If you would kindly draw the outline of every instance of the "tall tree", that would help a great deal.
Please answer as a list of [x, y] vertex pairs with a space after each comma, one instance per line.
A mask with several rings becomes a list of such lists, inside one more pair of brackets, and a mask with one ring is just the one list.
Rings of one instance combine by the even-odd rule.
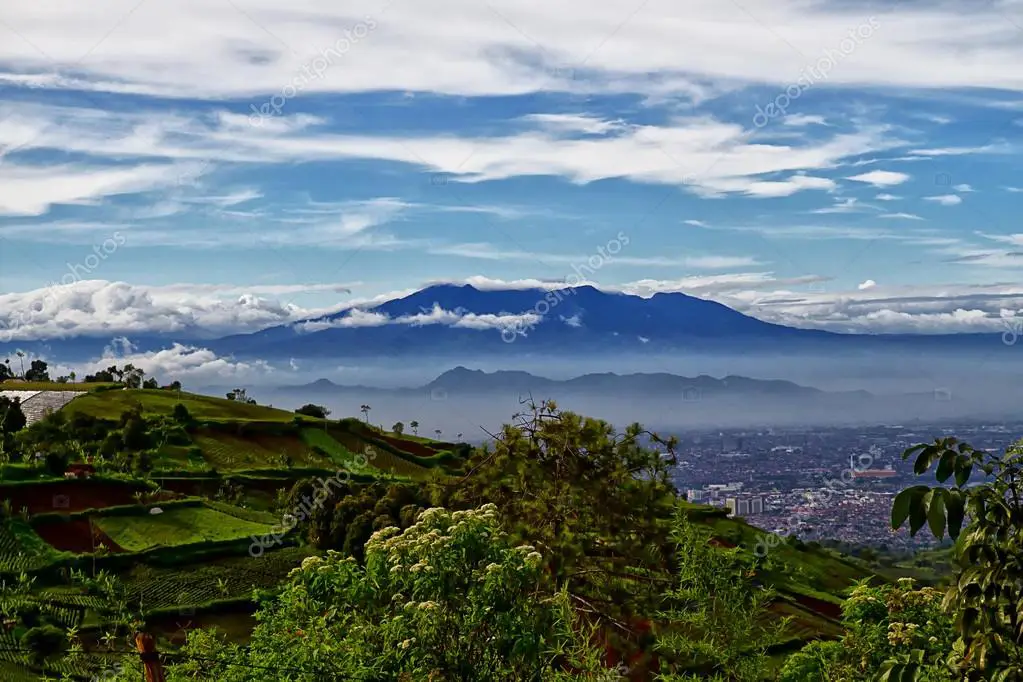
[[506, 424], [493, 445], [475, 450], [465, 466], [466, 476], [454, 483], [440, 482], [440, 487], [450, 493], [451, 506], [475, 506], [491, 501], [498, 505], [505, 528], [517, 539], [536, 544], [558, 586], [567, 589], [574, 606], [611, 634], [612, 642], [623, 654], [650, 648], [645, 640], [646, 620], [661, 606], [662, 594], [673, 583], [668, 573], [674, 549], [671, 538], [676, 492], [669, 478], [669, 467], [675, 457], [663, 458], [644, 443], [660, 443], [673, 453], [675, 440], [663, 440], [634, 423], [620, 435], [606, 422], [560, 411], [552, 400], [539, 404], [529, 401], [527, 413], [516, 416], [517, 424]]

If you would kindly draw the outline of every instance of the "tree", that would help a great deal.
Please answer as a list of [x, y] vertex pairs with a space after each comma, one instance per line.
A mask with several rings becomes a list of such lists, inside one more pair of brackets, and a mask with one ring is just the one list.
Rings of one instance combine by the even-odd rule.
[[371, 409], [371, 406], [367, 404], [362, 404], [360, 410], [363, 414], [366, 421], [368, 424], [368, 415]]
[[248, 648], [226, 643], [213, 632], [196, 630], [189, 633], [185, 653], [205, 660], [169, 666], [169, 682], [201, 677], [229, 682], [261, 682], [280, 679], [273, 667], [311, 671], [287, 673], [292, 682], [331, 680], [562, 680], [588, 678], [602, 670], [599, 653], [579, 628], [566, 594], [553, 591], [543, 568], [544, 558], [530, 546], [514, 547], [500, 530], [495, 507], [490, 505], [477, 510], [451, 513], [438, 507], [421, 513], [416, 524], [403, 532], [394, 526], [376, 532], [366, 547], [366, 566], [330, 551], [326, 557], [309, 557], [292, 573], [282, 591], [259, 602], [258, 623]]
[[44, 625], [30, 628], [22, 636], [20, 642], [21, 646], [29, 650], [34, 663], [39, 666], [45, 661], [64, 650], [67, 640], [65, 633], [54, 625]]
[[[946, 530], [956, 543], [952, 552], [957, 571], [944, 597], [945, 607], [955, 615], [955, 624], [965, 658], [976, 662], [978, 679], [996, 679], [1000, 682], [1018, 682], [1023, 679], [1023, 550], [1023, 441], [1016, 442], [1001, 456], [980, 451], [951, 436], [911, 447], [902, 454], [905, 460], [915, 455], [914, 472], [920, 476], [934, 467], [937, 483], [944, 484], [952, 478], [954, 485], [933, 487], [918, 485], [902, 490], [892, 503], [892, 527], [897, 529], [908, 523], [912, 536], [926, 526], [936, 538], [943, 539]], [[892, 674], [918, 670], [920, 662], [900, 662]], [[974, 468], [984, 473], [985, 481], [969, 486]]]
[[25, 380], [25, 376], [24, 361], [25, 353], [20, 350], [16, 350], [16, 354], [20, 361], [21, 365], [21, 377]]
[[10, 359], [6, 358], [3, 363], [0, 363], [0, 383], [16, 377], [10, 368]]
[[670, 660], [662, 667], [670, 670], [660, 678], [672, 682], [690, 679], [692, 675], [721, 682], [759, 682], [767, 665], [769, 647], [784, 641], [785, 620], [765, 627], [767, 610], [774, 596], [772, 591], [756, 585], [751, 579], [756, 576], [758, 560], [736, 548], [719, 548], [711, 543], [711, 534], [697, 527], [689, 520], [684, 508], [678, 507], [672, 537], [677, 547], [678, 585], [665, 595], [671, 608], [658, 619], [670, 624], [660, 636], [657, 648]]
[[5, 396], [0, 396], [0, 434], [14, 433], [21, 430], [26, 426], [27, 420], [21, 408], [20, 398], [9, 398]]
[[307, 404], [294, 411], [298, 414], [304, 415], [320, 419], [326, 419], [332, 411], [323, 406], [312, 404]]
[[175, 422], [184, 426], [190, 425], [193, 421], [192, 416], [185, 405], [181, 403], [176, 403], [173, 409], [172, 416]]
[[246, 389], [242, 388], [237, 388], [226, 395], [227, 399], [249, 404], [256, 404], [255, 400], [248, 397]]
[[123, 377], [123, 382], [127, 388], [136, 389], [143, 387], [145, 374], [143, 370], [134, 366], [133, 364], [126, 364], [120, 373], [120, 377]]
[[655, 442], [674, 452], [674, 440], [664, 440], [634, 424], [619, 435], [609, 423], [558, 410], [553, 401], [538, 404], [528, 401], [529, 412], [517, 416], [518, 424], [506, 424], [493, 445], [475, 449], [464, 466], [469, 474], [455, 483], [439, 482], [438, 497], [449, 494], [448, 507], [475, 506], [491, 501], [497, 504], [505, 527], [515, 539], [538, 546], [558, 587], [567, 589], [574, 605], [612, 634], [612, 643], [622, 654], [650, 649], [644, 638], [643, 625], [662, 605], [663, 592], [671, 586], [670, 565], [675, 548], [671, 539], [676, 492], [668, 474], [673, 460], [643, 446], [644, 440]]
[[48, 373], [48, 364], [44, 361], [39, 359], [31, 361], [29, 371], [23, 375], [26, 381], [39, 382], [50, 382], [50, 377]]
[[414, 435], [418, 435], [419, 423], [418, 421], [414, 420], [413, 419], [410, 423], [410, 427], [412, 428], [413, 432]]
[[392, 432], [398, 435], [402, 435], [404, 431], [404, 424], [401, 422], [397, 422], [391, 428]]
[[141, 387], [145, 389], [159, 389], [159, 384], [156, 379], [151, 377], [147, 379], [143, 382]]
[[436, 428], [434, 432], [438, 439], [440, 438], [442, 434], [442, 430]]
[[961, 646], [956, 645], [956, 635], [952, 620], [943, 612], [941, 591], [929, 587], [917, 588], [911, 578], [902, 578], [894, 585], [869, 586], [866, 581], [857, 585], [842, 606], [845, 634], [839, 642], [812, 642], [788, 658], [780, 674], [779, 682], [817, 682], [821, 680], [874, 680], [887, 673], [882, 679], [896, 682], [908, 663], [915, 658], [920, 662], [906, 679], [934, 682], [958, 682], [968, 670], [963, 664]]

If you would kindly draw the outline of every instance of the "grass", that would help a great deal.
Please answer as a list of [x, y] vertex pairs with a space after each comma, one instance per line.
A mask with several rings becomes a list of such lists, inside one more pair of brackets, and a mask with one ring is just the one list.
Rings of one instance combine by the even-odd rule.
[[0, 572], [14, 572], [31, 570], [47, 565], [58, 557], [58, 553], [32, 530], [31, 526], [20, 519], [10, 519], [0, 523]]
[[214, 542], [242, 538], [253, 535], [260, 536], [270, 532], [271, 525], [244, 520], [204, 506], [196, 507], [174, 507], [158, 515], [103, 517], [96, 519], [96, 525], [125, 551], [140, 552], [163, 546], [176, 546], [202, 542]]
[[0, 391], [70, 391], [91, 392], [108, 388], [118, 385], [113, 383], [82, 383], [32, 382], [6, 381], [0, 383]]
[[[170, 415], [176, 404], [182, 403], [196, 420], [247, 422], [258, 421], [283, 423], [292, 421], [296, 416], [293, 412], [214, 397], [175, 391], [155, 389], [129, 389], [92, 393], [80, 397], [63, 409], [70, 413], [82, 413], [104, 419], [118, 419], [123, 412], [141, 405], [144, 416]], [[305, 418], [310, 422], [318, 421], [311, 418]]]

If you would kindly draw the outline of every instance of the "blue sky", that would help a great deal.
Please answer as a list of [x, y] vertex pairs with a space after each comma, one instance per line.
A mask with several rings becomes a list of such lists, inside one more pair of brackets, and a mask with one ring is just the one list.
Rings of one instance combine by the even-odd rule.
[[60, 329], [132, 334], [196, 322], [227, 334], [283, 323], [442, 280], [508, 287], [565, 279], [623, 232], [630, 242], [590, 277], [604, 287], [638, 293], [682, 291], [722, 302], [765, 319], [806, 326], [865, 331], [970, 331], [1002, 329], [1004, 316], [1023, 311], [1023, 235], [1017, 220], [1023, 206], [1023, 1], [877, 4], [796, 0], [744, 1], [471, 2], [460, 0], [368, 2], [112, 2], [50, 2], [4, 9], [0, 40], [0, 319], [31, 307], [41, 313], [17, 329], [22, 338], [39, 338]]

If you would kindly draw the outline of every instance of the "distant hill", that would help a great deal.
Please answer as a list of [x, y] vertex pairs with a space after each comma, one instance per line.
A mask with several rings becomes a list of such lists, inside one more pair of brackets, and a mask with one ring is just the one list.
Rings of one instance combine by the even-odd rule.
[[762, 380], [739, 376], [727, 376], [720, 379], [705, 375], [687, 377], [664, 373], [636, 373], [632, 374], [594, 373], [560, 381], [538, 376], [522, 371], [498, 371], [490, 373], [458, 366], [442, 374], [428, 384], [418, 387], [391, 389], [340, 385], [325, 379], [298, 386], [282, 386], [277, 389], [290, 393], [322, 396], [338, 393], [385, 394], [435, 393], [440, 391], [462, 395], [497, 393], [565, 394], [658, 397], [684, 397], [689, 394], [695, 399], [708, 399], [716, 397], [767, 397], [806, 398], [836, 396], [867, 399], [873, 395], [865, 391], [831, 393], [781, 380]]

